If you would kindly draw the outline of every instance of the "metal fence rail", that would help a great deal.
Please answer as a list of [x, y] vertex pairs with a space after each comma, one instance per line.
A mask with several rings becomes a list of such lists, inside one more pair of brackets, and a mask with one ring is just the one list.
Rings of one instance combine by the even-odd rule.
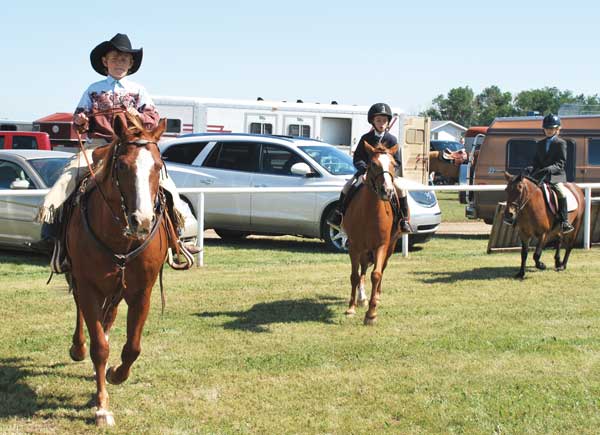
[[[234, 187], [226, 188], [203, 187], [201, 188], [179, 188], [177, 192], [198, 194], [196, 206], [198, 226], [198, 246], [200, 250], [198, 257], [198, 266], [203, 266], [204, 262], [204, 210], [205, 194], [218, 193], [300, 193], [339, 192], [342, 187], [300, 187], [291, 189], [283, 187], [258, 187], [238, 188]], [[600, 198], [592, 198], [592, 189], [600, 189], [600, 183], [576, 183], [585, 193], [584, 233], [583, 240], [584, 249], [591, 249], [591, 207], [592, 201], [600, 201]], [[412, 187], [412, 191], [450, 191], [454, 192], [471, 191], [504, 191], [507, 185], [455, 185], [429, 186]], [[48, 190], [0, 190], [0, 196], [45, 196]], [[402, 239], [402, 253], [404, 257], [408, 257], [408, 234], [403, 234]]]

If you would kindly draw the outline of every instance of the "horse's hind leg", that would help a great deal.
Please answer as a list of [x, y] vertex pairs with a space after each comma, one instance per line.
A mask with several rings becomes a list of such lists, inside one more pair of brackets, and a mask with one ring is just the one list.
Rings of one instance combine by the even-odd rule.
[[144, 325], [147, 318], [150, 306], [150, 300], [151, 288], [142, 292], [139, 297], [134, 298], [129, 304], [127, 319], [127, 340], [121, 352], [121, 365], [117, 367], [110, 367], [106, 374], [108, 382], [112, 384], [120, 384], [128, 379], [133, 364], [141, 352], [141, 337]]
[[362, 307], [367, 305], [367, 299], [365, 291], [365, 279], [366, 273], [368, 266], [368, 258], [362, 255], [360, 265], [360, 280], [358, 290], [358, 305]]
[[83, 327], [84, 319], [82, 311], [79, 305], [77, 294], [77, 289], [73, 287], [73, 295], [76, 307], [76, 323], [75, 328], [72, 339], [72, 344], [69, 351], [70, 357], [75, 361], [82, 361], [86, 356], [87, 351], [85, 341], [85, 333]]
[[349, 307], [344, 314], [349, 315], [354, 315], [356, 312], [356, 301], [357, 291], [361, 283], [361, 276], [358, 271], [360, 262], [360, 254], [352, 249], [352, 244], [350, 247], [351, 271], [350, 279], [351, 283], [351, 295], [349, 303]]
[[535, 263], [535, 267], [540, 270], [544, 270], [546, 269], [546, 265], [540, 260], [541, 258], [542, 253], [546, 243], [547, 235], [545, 234], [539, 238], [537, 246], [533, 256]]

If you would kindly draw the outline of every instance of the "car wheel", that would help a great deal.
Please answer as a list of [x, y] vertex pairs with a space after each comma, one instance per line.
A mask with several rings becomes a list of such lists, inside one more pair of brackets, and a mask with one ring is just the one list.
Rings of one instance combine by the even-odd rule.
[[215, 229], [216, 234], [222, 239], [226, 241], [239, 241], [245, 239], [249, 234], [250, 233], [240, 231], [221, 229]]
[[335, 213], [335, 205], [327, 209], [322, 220], [321, 231], [323, 240], [329, 249], [334, 252], [344, 253], [348, 251], [348, 240], [346, 234], [341, 227], [331, 225], [327, 222]]

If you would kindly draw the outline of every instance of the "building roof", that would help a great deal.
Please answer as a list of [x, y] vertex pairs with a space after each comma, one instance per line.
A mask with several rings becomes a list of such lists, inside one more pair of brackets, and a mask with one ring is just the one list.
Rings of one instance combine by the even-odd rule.
[[431, 124], [431, 130], [432, 132], [438, 130], [447, 125], [450, 125], [462, 131], [466, 131], [468, 129], [467, 128], [455, 122], [448, 120], [443, 120], [439, 121], [432, 121]]
[[58, 113], [51, 114], [49, 115], [36, 120], [33, 122], [67, 122], [71, 122], [73, 118], [73, 114], [72, 113], [62, 112], [56, 112]]

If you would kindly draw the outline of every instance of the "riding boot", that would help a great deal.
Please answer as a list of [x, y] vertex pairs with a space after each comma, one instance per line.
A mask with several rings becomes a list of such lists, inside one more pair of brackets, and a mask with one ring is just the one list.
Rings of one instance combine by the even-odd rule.
[[564, 234], [574, 231], [574, 228], [568, 219], [568, 215], [567, 202], [566, 198], [560, 197], [558, 203], [559, 201], [559, 213], [561, 232]]
[[409, 221], [410, 217], [408, 205], [408, 200], [406, 196], [402, 197], [399, 197], [400, 209], [401, 216], [399, 224], [402, 233], [413, 233], [414, 230]]
[[334, 226], [340, 226], [341, 224], [343, 215], [345, 211], [345, 207], [346, 195], [341, 191], [337, 205], [335, 209], [331, 215], [327, 219], [327, 224]]
[[34, 250], [48, 255], [52, 255], [54, 248], [55, 242], [57, 238], [58, 230], [58, 223], [53, 223], [43, 222], [41, 230], [41, 239], [37, 241], [29, 243], [28, 244], [29, 247]]

